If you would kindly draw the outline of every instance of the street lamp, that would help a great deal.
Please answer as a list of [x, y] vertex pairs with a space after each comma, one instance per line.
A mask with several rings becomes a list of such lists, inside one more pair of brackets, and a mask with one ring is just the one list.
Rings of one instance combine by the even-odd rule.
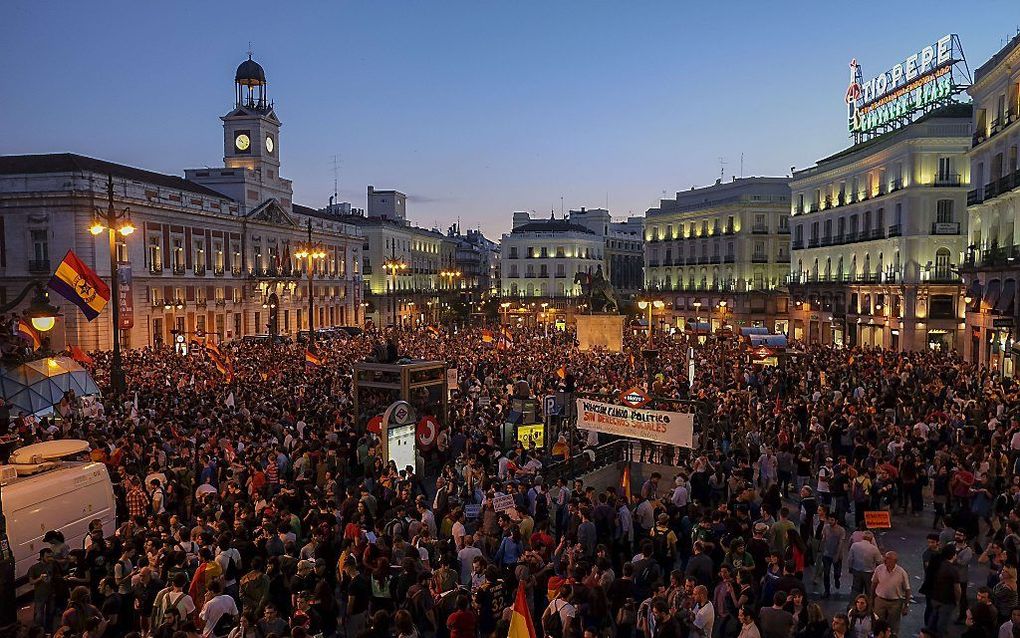
[[647, 311], [647, 340], [646, 347], [642, 350], [642, 354], [646, 362], [647, 384], [648, 393], [651, 395], [653, 389], [654, 367], [653, 365], [658, 355], [658, 350], [654, 348], [653, 342], [652, 321], [653, 310], [664, 308], [665, 304], [661, 299], [655, 299], [650, 298], [637, 301], [638, 305], [641, 310]]
[[107, 188], [108, 204], [106, 211], [99, 208], [95, 209], [95, 216], [88, 231], [96, 238], [105, 231], [108, 231], [111, 279], [112, 311], [112, 334], [113, 354], [111, 368], [111, 386], [114, 393], [124, 390], [124, 377], [120, 346], [120, 318], [119, 275], [116, 246], [117, 234], [126, 237], [133, 233], [135, 228], [130, 219], [130, 211], [126, 208], [119, 212], [114, 209], [112, 175], [109, 175]]
[[391, 257], [383, 262], [383, 268], [386, 274], [390, 276], [391, 280], [389, 291], [391, 295], [390, 302], [393, 318], [393, 325], [396, 326], [397, 320], [397, 312], [395, 300], [396, 284], [396, 277], [398, 273], [405, 271], [408, 267], [407, 263], [397, 258], [395, 254], [395, 244], [391, 248]]
[[545, 338], [548, 339], [548, 328], [549, 318], [547, 309], [549, 305], [548, 301], [541, 303], [543, 320], [544, 326]]
[[511, 305], [511, 302], [503, 302], [499, 305], [503, 312], [503, 326], [507, 323], [508, 310]]
[[696, 316], [695, 317], [695, 338], [697, 339], [700, 334], [700, 318], [699, 314], [702, 303], [699, 299], [695, 298], [695, 299], [692, 303], [695, 309]]
[[307, 259], [308, 287], [308, 320], [309, 346], [314, 345], [315, 338], [314, 325], [314, 290], [313, 286], [314, 266], [314, 260], [325, 258], [327, 253], [325, 252], [324, 247], [321, 243], [314, 243], [312, 239], [312, 225], [310, 217], [307, 221], [307, 243], [299, 244], [295, 253], [296, 259]]

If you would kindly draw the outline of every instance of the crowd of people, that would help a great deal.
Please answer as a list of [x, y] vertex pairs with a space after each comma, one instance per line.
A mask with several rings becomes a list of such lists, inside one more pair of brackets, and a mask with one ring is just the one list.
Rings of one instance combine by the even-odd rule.
[[[738, 336], [659, 335], [653, 374], [639, 355], [641, 335], [627, 335], [623, 352], [579, 351], [570, 333], [516, 327], [496, 339], [482, 329], [403, 331], [319, 340], [313, 365], [301, 345], [230, 343], [196, 347], [187, 355], [150, 347], [126, 352], [127, 392], [109, 393], [109, 354], [94, 353], [91, 371], [106, 394], [93, 406], [67, 399], [59, 420], [14, 418], [22, 445], [55, 437], [85, 439], [114, 482], [120, 525], [112, 537], [97, 527], [80, 548], [52, 529], [30, 575], [33, 614], [24, 634], [90, 638], [228, 636], [232, 638], [502, 638], [507, 635], [516, 593], [522, 588], [537, 634], [557, 638], [860, 638], [901, 636], [904, 618], [918, 617], [925, 638], [1020, 636], [1016, 572], [1020, 553], [1020, 422], [1013, 413], [1019, 392], [1012, 380], [937, 351], [907, 353], [812, 346], [782, 355], [777, 366], [756, 366]], [[695, 448], [634, 445], [634, 487], [555, 472], [557, 465], [607, 441], [564, 422], [549, 445], [504, 447], [501, 428], [519, 392], [615, 395], [650, 378], [652, 396], [684, 400], [697, 412]], [[459, 371], [442, 428], [419, 469], [383, 459], [379, 439], [354, 412], [353, 364], [386, 351], [446, 363]], [[886, 511], [907, 525], [931, 527], [920, 573], [909, 573], [866, 524], [864, 513]], [[688, 346], [694, 346], [694, 382], [688, 383]], [[495, 501], [512, 496], [513, 507], [496, 512]]]

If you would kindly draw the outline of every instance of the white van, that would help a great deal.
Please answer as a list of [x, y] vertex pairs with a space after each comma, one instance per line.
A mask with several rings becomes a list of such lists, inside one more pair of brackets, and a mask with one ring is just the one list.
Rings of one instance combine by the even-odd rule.
[[11, 463], [0, 466], [0, 484], [10, 546], [16, 562], [15, 575], [19, 595], [23, 593], [29, 568], [38, 561], [38, 552], [49, 545], [42, 540], [47, 531], [57, 530], [63, 533], [67, 545], [72, 549], [81, 548], [88, 531], [89, 521], [102, 520], [104, 536], [111, 537], [116, 529], [116, 508], [112, 484], [105, 464], [88, 461], [66, 461], [60, 459], [88, 452], [88, 444], [83, 441], [62, 440], [38, 444], [18, 449], [11, 457]]

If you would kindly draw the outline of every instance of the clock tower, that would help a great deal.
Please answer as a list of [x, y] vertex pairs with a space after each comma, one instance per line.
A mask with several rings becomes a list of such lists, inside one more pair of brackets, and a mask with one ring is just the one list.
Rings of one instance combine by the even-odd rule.
[[280, 158], [279, 131], [281, 124], [274, 111], [274, 104], [268, 98], [268, 85], [264, 68], [249, 57], [238, 66], [235, 75], [235, 107], [223, 117], [224, 170], [188, 169], [185, 174], [188, 179], [201, 183], [241, 202], [246, 210], [251, 210], [273, 198], [286, 210], [290, 210], [292, 195], [292, 181], [280, 177]]

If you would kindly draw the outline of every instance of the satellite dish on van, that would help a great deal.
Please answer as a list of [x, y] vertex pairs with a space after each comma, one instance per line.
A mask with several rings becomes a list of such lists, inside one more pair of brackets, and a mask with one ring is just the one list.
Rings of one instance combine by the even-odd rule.
[[78, 455], [89, 451], [90, 447], [88, 441], [73, 439], [66, 439], [37, 443], [20, 448], [12, 452], [9, 463], [14, 464], [36, 464], [41, 462], [58, 460], [66, 457]]

